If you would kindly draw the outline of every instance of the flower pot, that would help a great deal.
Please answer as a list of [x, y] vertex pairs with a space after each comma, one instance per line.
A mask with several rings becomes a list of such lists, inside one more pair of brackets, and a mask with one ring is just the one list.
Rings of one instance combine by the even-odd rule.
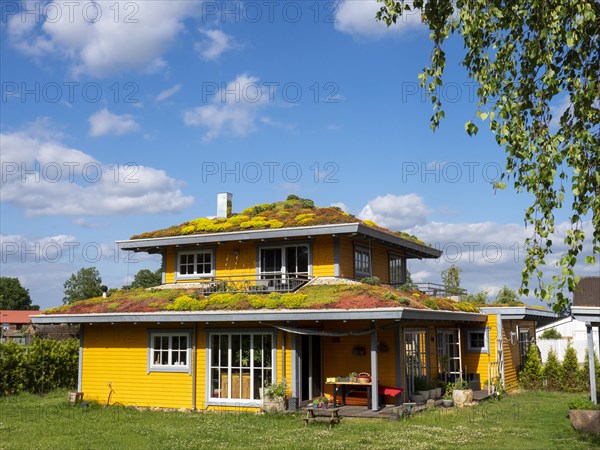
[[430, 394], [429, 390], [419, 390], [415, 391], [420, 395], [423, 396], [425, 401], [429, 399], [429, 394]]
[[451, 399], [443, 399], [442, 402], [444, 407], [452, 407], [454, 403], [455, 402]]
[[469, 389], [463, 390], [454, 389], [453, 394], [453, 401], [457, 407], [462, 407], [466, 404], [473, 403], [473, 391]]
[[419, 394], [413, 394], [411, 397], [412, 401], [416, 403], [424, 403], [426, 400], [424, 396]]
[[266, 412], [281, 412], [285, 411], [285, 397], [273, 397], [265, 396], [263, 400], [263, 410]]
[[583, 433], [600, 434], [600, 410], [569, 410], [569, 417], [573, 426], [578, 432]]

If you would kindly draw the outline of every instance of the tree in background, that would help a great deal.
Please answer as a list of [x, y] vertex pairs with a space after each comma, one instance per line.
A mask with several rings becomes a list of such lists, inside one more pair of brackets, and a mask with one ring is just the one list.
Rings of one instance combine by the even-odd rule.
[[[526, 253], [520, 291], [527, 296], [532, 278], [537, 280], [533, 294], [553, 304], [557, 312], [569, 301], [563, 290], [573, 292], [578, 278], [574, 275], [574, 267], [583, 248], [584, 239], [591, 234], [592, 247], [585, 259], [587, 264], [594, 265], [600, 250], [600, 139], [599, 126], [600, 122], [599, 93], [600, 53], [598, 43], [598, 22], [600, 18], [600, 3], [596, 0], [526, 0], [508, 3], [503, 0], [472, 1], [456, 0], [378, 0], [383, 4], [375, 17], [389, 26], [397, 22], [404, 12], [419, 11], [429, 28], [433, 47], [430, 64], [419, 76], [421, 87], [425, 89], [433, 105], [431, 128], [435, 131], [445, 115], [438, 90], [443, 84], [446, 56], [442, 47], [448, 36], [456, 34], [462, 37], [465, 53], [462, 63], [468, 75], [477, 84], [478, 108], [473, 113], [483, 122], [487, 121], [498, 145], [505, 149], [507, 158], [505, 170], [500, 179], [493, 184], [495, 189], [504, 189], [511, 179], [516, 191], [529, 193], [534, 200], [525, 211], [525, 223], [532, 226], [532, 235], [525, 240]], [[542, 279], [545, 259], [552, 252], [556, 213], [563, 208], [565, 200], [571, 204], [564, 208], [568, 212], [570, 226], [564, 239], [567, 250], [562, 252], [556, 264], [561, 269], [550, 283]], [[478, 128], [470, 119], [464, 126], [469, 135], [477, 134]], [[591, 215], [590, 231], [584, 230], [583, 220]]]
[[562, 339], [562, 335], [554, 328], [550, 328], [545, 330], [540, 334], [539, 340], [540, 339]]
[[11, 310], [39, 310], [39, 305], [33, 305], [30, 297], [29, 290], [22, 286], [18, 278], [8, 277], [0, 277], [0, 309]]
[[452, 264], [448, 269], [444, 270], [441, 275], [443, 284], [445, 288], [448, 292], [457, 294], [461, 292], [461, 280], [460, 275], [462, 271], [458, 266]]
[[569, 341], [569, 345], [567, 346], [561, 368], [561, 390], [568, 392], [576, 392], [582, 389], [579, 385], [579, 369], [576, 351]]
[[80, 300], [87, 299], [100, 296], [102, 293], [102, 280], [98, 271], [94, 266], [89, 268], [81, 268], [76, 274], [72, 274], [70, 278], [64, 283], [64, 291], [63, 304], [70, 304]]
[[[586, 390], [590, 390], [589, 363], [589, 354], [587, 348], [585, 348], [584, 363], [579, 375], [580, 379], [580, 385]], [[595, 352], [594, 351], [593, 357], [595, 369], [596, 385], [597, 389], [600, 389], [600, 362]]]
[[160, 268], [153, 272], [148, 269], [142, 269], [136, 273], [133, 280], [131, 284], [123, 286], [123, 289], [148, 288], [160, 285], [162, 284], [162, 269]]
[[500, 290], [493, 304], [505, 304], [511, 306], [517, 305], [521, 305], [521, 302], [519, 301], [519, 297], [516, 292], [512, 290], [506, 286], [503, 286]]
[[542, 389], [544, 380], [544, 373], [539, 355], [537, 346], [532, 344], [529, 347], [523, 368], [519, 374], [519, 384], [524, 388], [530, 390], [538, 390]]
[[546, 363], [544, 366], [544, 375], [546, 382], [546, 389], [556, 391], [560, 390], [561, 384], [561, 366], [559, 361], [555, 350], [551, 348], [548, 353]]
[[464, 302], [468, 302], [478, 304], [486, 304], [488, 301], [489, 295], [489, 291], [480, 291], [480, 292], [473, 294], [469, 294], [461, 296], [461, 301]]

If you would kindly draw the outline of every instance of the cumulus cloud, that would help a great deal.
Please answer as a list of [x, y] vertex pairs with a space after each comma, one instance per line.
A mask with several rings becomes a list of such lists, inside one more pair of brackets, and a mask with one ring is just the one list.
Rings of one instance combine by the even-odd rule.
[[158, 102], [164, 101], [179, 92], [182, 86], [181, 84], [178, 84], [174, 86], [161, 92], [157, 95], [155, 100]]
[[341, 32], [357, 36], [376, 38], [408, 32], [422, 27], [421, 12], [413, 11], [405, 11], [395, 24], [388, 28], [384, 22], [377, 21], [375, 17], [382, 4], [374, 0], [341, 0], [338, 4], [336, 15], [335, 29]]
[[195, 49], [204, 60], [216, 60], [225, 52], [234, 48], [235, 44], [233, 38], [229, 35], [218, 29], [212, 30], [199, 30], [207, 38], [194, 44]]
[[96, 137], [106, 135], [121, 135], [138, 130], [140, 127], [131, 114], [118, 115], [112, 113], [105, 108], [95, 113], [88, 119], [90, 126], [90, 135]]
[[267, 103], [269, 99], [269, 92], [263, 92], [262, 86], [258, 82], [258, 78], [243, 74], [238, 76], [215, 94], [210, 100], [210, 104], [190, 109], [184, 112], [184, 123], [189, 126], [200, 126], [207, 129], [203, 139], [206, 143], [223, 134], [227, 133], [237, 136], [244, 136], [255, 130], [259, 112]]
[[401, 195], [387, 194], [383, 196], [379, 196], [368, 202], [358, 215], [360, 219], [373, 221], [382, 226], [387, 228], [404, 230], [404, 229], [418, 225], [424, 224], [430, 211], [426, 206], [422, 197], [412, 193], [405, 195]]
[[201, 1], [172, 1], [120, 2], [110, 3], [93, 0], [85, 3], [61, 1], [45, 2], [31, 1], [23, 2], [23, 7], [29, 14], [13, 14], [7, 21], [8, 36], [13, 46], [25, 54], [35, 57], [60, 57], [70, 61], [73, 75], [86, 74], [98, 77], [106, 77], [126, 70], [143, 71], [153, 71], [165, 66], [163, 55], [184, 29], [184, 20], [196, 14]]
[[181, 211], [193, 204], [193, 197], [184, 195], [180, 188], [181, 182], [170, 177], [162, 170], [134, 164], [122, 165], [102, 163], [83, 151], [65, 146], [60, 141], [33, 136], [26, 130], [0, 134], [2, 145], [3, 172], [0, 194], [0, 202], [12, 204], [25, 209], [27, 216], [65, 215], [82, 216], [104, 216], [128, 214], [149, 214]]
[[[515, 290], [521, 285], [521, 272], [524, 266], [525, 250], [524, 245], [525, 239], [531, 235], [532, 231], [519, 224], [501, 224], [494, 222], [466, 223], [451, 223], [432, 222], [406, 230], [443, 252], [442, 258], [435, 260], [411, 260], [409, 268], [413, 274], [413, 280], [419, 282], [441, 282], [441, 272], [453, 264], [459, 266], [463, 271], [461, 275], [463, 287], [467, 288], [469, 292], [489, 291], [492, 299], [504, 285]], [[560, 273], [560, 269], [553, 265], [567, 249], [563, 240], [570, 225], [567, 221], [557, 225], [555, 233], [552, 237], [553, 245], [553, 254], [546, 259], [547, 265], [542, 267], [545, 281], [549, 281], [553, 275]], [[582, 254], [587, 256], [592, 252], [591, 239], [593, 228], [591, 221], [583, 222], [582, 227], [588, 238], [585, 242]], [[586, 265], [582, 256], [576, 267], [576, 273], [580, 275], [592, 275], [598, 272], [598, 265]], [[537, 300], [529, 299], [530, 303], [536, 304]]]

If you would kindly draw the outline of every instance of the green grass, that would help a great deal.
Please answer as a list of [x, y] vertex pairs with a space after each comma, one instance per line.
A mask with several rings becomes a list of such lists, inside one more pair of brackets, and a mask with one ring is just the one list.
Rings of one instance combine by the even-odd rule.
[[501, 400], [485, 402], [474, 408], [439, 410], [420, 414], [406, 420], [393, 421], [388, 419], [343, 419], [341, 424], [331, 430], [324, 424], [318, 423], [305, 426], [299, 414], [268, 415], [171, 412], [140, 410], [115, 406], [106, 408], [94, 404], [71, 406], [66, 400], [66, 392], [62, 391], [43, 397], [26, 394], [0, 399], [0, 449], [43, 448], [150, 448], [155, 449], [216, 448], [269, 448], [386, 449], [409, 448], [414, 449], [437, 448], [500, 448], [504, 449], [553, 448], [580, 449], [600, 447], [600, 437], [579, 435], [573, 430], [567, 417], [567, 402], [583, 394], [541, 393], [525, 393], [507, 396]]

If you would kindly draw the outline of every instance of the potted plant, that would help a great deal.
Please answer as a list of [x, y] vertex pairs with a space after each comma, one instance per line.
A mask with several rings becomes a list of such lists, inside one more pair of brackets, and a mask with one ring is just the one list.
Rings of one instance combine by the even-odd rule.
[[425, 377], [415, 377], [414, 382], [414, 389], [416, 394], [423, 396], [424, 401], [427, 401], [429, 398], [429, 387], [427, 381]]
[[443, 396], [442, 402], [444, 407], [452, 407], [454, 403], [453, 400], [453, 388], [452, 388], [450, 383], [446, 386], [446, 391]]
[[600, 405], [594, 404], [591, 400], [579, 398], [581, 399], [576, 399], [569, 402], [569, 418], [574, 428], [581, 433], [585, 433], [600, 434]]
[[272, 384], [266, 387], [264, 392], [263, 403], [263, 409], [267, 412], [283, 412], [285, 409], [285, 400], [287, 387], [285, 381], [277, 384]]
[[322, 400], [322, 408], [324, 408], [324, 409], [328, 408], [329, 402], [329, 401], [328, 397], [324, 396], [323, 395], [321, 402]]
[[473, 390], [468, 389], [468, 383], [464, 379], [460, 378], [453, 384], [453, 388], [452, 392], [454, 404], [459, 407], [462, 407], [466, 404], [473, 402]]

